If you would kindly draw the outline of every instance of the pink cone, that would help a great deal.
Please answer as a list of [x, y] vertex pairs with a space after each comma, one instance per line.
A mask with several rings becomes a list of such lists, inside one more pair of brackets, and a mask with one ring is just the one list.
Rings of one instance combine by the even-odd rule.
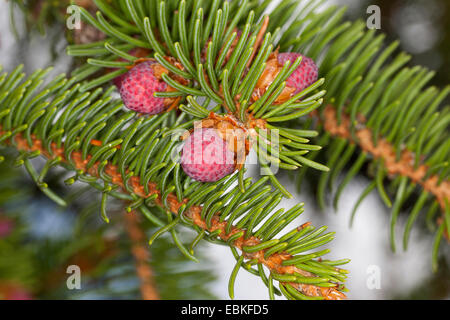
[[235, 155], [233, 151], [228, 148], [226, 143], [219, 134], [215, 128], [201, 128], [194, 131], [186, 141], [182, 151], [181, 162], [183, 170], [187, 175], [195, 180], [202, 182], [215, 182], [234, 172], [236, 167], [235, 162]]

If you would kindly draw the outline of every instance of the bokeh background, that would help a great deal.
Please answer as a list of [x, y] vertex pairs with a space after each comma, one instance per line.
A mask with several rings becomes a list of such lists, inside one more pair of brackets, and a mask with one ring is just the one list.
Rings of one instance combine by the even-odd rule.
[[[360, 193], [369, 183], [368, 178], [361, 176], [354, 180], [344, 193], [337, 213], [331, 208], [321, 212], [315, 205], [314, 195], [306, 187], [301, 194], [296, 193], [292, 178], [286, 175], [281, 180], [292, 193], [296, 194], [296, 199], [284, 201], [280, 206], [291, 206], [299, 202], [306, 202], [306, 211], [296, 224], [312, 221], [314, 225], [328, 225], [330, 230], [336, 232], [336, 239], [330, 244], [332, 251], [330, 258], [349, 258], [353, 261], [346, 267], [350, 272], [348, 283], [350, 299], [450, 299], [450, 246], [444, 246], [439, 271], [433, 274], [431, 270], [431, 256], [432, 236], [420, 222], [412, 231], [409, 251], [392, 253], [389, 246], [389, 212], [375, 193], [371, 194], [360, 207], [353, 228], [349, 228], [350, 212]], [[450, 0], [330, 0], [324, 2], [324, 7], [335, 4], [348, 6], [347, 18], [352, 19], [367, 19], [366, 8], [374, 3], [381, 8], [382, 20], [382, 31], [388, 35], [389, 41], [399, 39], [402, 48], [414, 55], [411, 64], [420, 64], [437, 71], [432, 83], [440, 88], [450, 83]], [[60, 30], [50, 30], [44, 39], [38, 32], [26, 33], [21, 22], [20, 12], [14, 12], [18, 26], [19, 40], [14, 37], [9, 21], [8, 1], [0, 0], [0, 62], [7, 71], [24, 62], [27, 72], [50, 65], [56, 66], [52, 74], [64, 72], [71, 66], [71, 59], [64, 54], [65, 41]], [[29, 231], [38, 237], [57, 237], [66, 238], [71, 231], [72, 214], [60, 210], [34, 190], [22, 206], [21, 213], [33, 228]], [[213, 298], [228, 299], [227, 287], [228, 277], [236, 262], [228, 248], [206, 244], [202, 246], [203, 263], [207, 264], [209, 276], [202, 280]], [[268, 299], [267, 290], [259, 279], [241, 271], [237, 278], [236, 299]], [[381, 277], [381, 289], [370, 289], [367, 284], [373, 266], [379, 268]], [[108, 295], [86, 296], [80, 295], [74, 298], [108, 298]], [[405, 221], [401, 215], [398, 228], [404, 227]], [[191, 294], [192, 299], [210, 296]], [[22, 185], [32, 184], [24, 178]], [[257, 168], [251, 168], [249, 175], [256, 172]]]

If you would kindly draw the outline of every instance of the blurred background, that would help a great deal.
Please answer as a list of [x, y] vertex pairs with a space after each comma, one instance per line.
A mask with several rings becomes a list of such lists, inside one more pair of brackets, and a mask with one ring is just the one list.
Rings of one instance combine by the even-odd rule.
[[[0, 164], [0, 299], [7, 295], [14, 298], [61, 298], [66, 299], [107, 298], [139, 298], [139, 282], [133, 269], [134, 259], [131, 254], [119, 255], [116, 245], [123, 245], [122, 239], [127, 233], [119, 207], [111, 209], [112, 224], [106, 229], [99, 215], [88, 215], [99, 208], [83, 205], [94, 196], [80, 187], [65, 192], [75, 199], [66, 211], [57, 207], [43, 196], [21, 169], [11, 170], [12, 163]], [[409, 250], [392, 253], [389, 246], [389, 213], [376, 193], [372, 193], [360, 207], [353, 228], [349, 228], [350, 212], [360, 193], [369, 183], [368, 177], [360, 176], [345, 190], [337, 213], [331, 207], [323, 212], [314, 206], [314, 195], [305, 187], [301, 194], [296, 193], [292, 177], [284, 175], [281, 181], [297, 198], [282, 202], [281, 207], [291, 206], [299, 202], [306, 202], [306, 211], [295, 224], [311, 221], [315, 226], [328, 225], [330, 230], [336, 232], [336, 238], [330, 245], [333, 258], [351, 258], [351, 263], [346, 266], [350, 273], [348, 283], [350, 299], [450, 299], [450, 245], [440, 249], [444, 253], [438, 273], [431, 273], [431, 249], [433, 238], [422, 223], [417, 223], [412, 232]], [[450, 1], [446, 0], [330, 0], [324, 2], [324, 7], [335, 4], [348, 6], [348, 19], [367, 19], [367, 7], [374, 4], [380, 7], [382, 16], [381, 25], [389, 40], [400, 39], [402, 49], [414, 55], [411, 64], [420, 64], [437, 71], [431, 84], [441, 87], [450, 83]], [[163, 239], [151, 252], [152, 269], [154, 273], [156, 286], [161, 298], [170, 299], [206, 299], [211, 298], [228, 299], [227, 286], [229, 275], [236, 262], [228, 248], [203, 243], [197, 251], [202, 263], [198, 265], [186, 261], [172, 246], [170, 239]], [[27, 34], [20, 9], [14, 11], [17, 30], [11, 27], [8, 1], [0, 0], [0, 63], [8, 71], [23, 62], [27, 73], [51, 65], [55, 66], [54, 75], [66, 71], [71, 67], [71, 59], [64, 54], [66, 42], [60, 29], [50, 29], [44, 38], [37, 30]], [[247, 273], [240, 272], [236, 282], [236, 299], [268, 299], [267, 290], [260, 280]], [[68, 292], [65, 285], [59, 288], [52, 280], [66, 277], [65, 268], [75, 262], [84, 265], [88, 271], [80, 291]], [[380, 271], [380, 287], [375, 289], [367, 285], [374, 269]], [[62, 173], [55, 171], [54, 184], [58, 181]], [[399, 229], [405, 226], [405, 220], [400, 216]], [[152, 231], [149, 226], [143, 230], [148, 236]], [[186, 232], [185, 239], [192, 239], [192, 233]], [[133, 244], [125, 242], [131, 250]]]

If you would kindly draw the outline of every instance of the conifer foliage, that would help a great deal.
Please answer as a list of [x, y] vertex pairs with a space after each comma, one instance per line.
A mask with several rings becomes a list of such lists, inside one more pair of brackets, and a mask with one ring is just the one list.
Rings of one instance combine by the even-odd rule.
[[[345, 10], [334, 7], [318, 11], [319, 1], [283, 1], [272, 9], [270, 0], [192, 0], [109, 1], [93, 0], [97, 12], [79, 7], [82, 20], [103, 34], [97, 41], [69, 45], [66, 52], [78, 60], [80, 66], [69, 75], [46, 80], [47, 70], [38, 70], [27, 78], [20, 67], [0, 76], [0, 142], [19, 151], [18, 162], [25, 167], [39, 188], [61, 206], [67, 202], [45, 182], [49, 170], [58, 165], [74, 173], [65, 183], [83, 182], [102, 193], [101, 216], [108, 223], [108, 199], [115, 198], [125, 202], [131, 215], [139, 213], [158, 228], [149, 240], [151, 246], [166, 232], [172, 236], [174, 244], [187, 259], [198, 261], [193, 251], [200, 240], [228, 246], [236, 259], [236, 267], [230, 271], [229, 294], [233, 299], [236, 276], [241, 269], [262, 278], [271, 299], [283, 294], [287, 299], [344, 299], [346, 271], [340, 267], [350, 261], [323, 258], [331, 251], [323, 247], [335, 237], [325, 226], [317, 228], [308, 222], [290, 230], [288, 226], [304, 212], [303, 202], [286, 209], [277, 209], [281, 199], [293, 197], [278, 180], [274, 168], [295, 172], [300, 182], [311, 174], [321, 174], [317, 187], [318, 202], [324, 206], [328, 186], [332, 186], [346, 166], [350, 166], [336, 194], [335, 206], [346, 184], [369, 162], [375, 176], [359, 202], [376, 187], [387, 205], [393, 208], [391, 228], [392, 246], [395, 250], [395, 223], [404, 203], [415, 194], [420, 194], [411, 211], [404, 238], [406, 248], [410, 228], [424, 207], [428, 208], [429, 221], [438, 225], [433, 256], [437, 259], [439, 245], [450, 227], [448, 165], [450, 146], [448, 136], [449, 108], [439, 106], [450, 90], [424, 87], [434, 73], [419, 67], [404, 67], [409, 57], [403, 53], [393, 56], [397, 43], [383, 46], [383, 34], [365, 30], [365, 23], [341, 21]], [[262, 174], [260, 179], [245, 178], [247, 156], [252, 150], [257, 154]], [[197, 235], [189, 248], [180, 241], [178, 231], [181, 225], [190, 227]], [[39, 173], [30, 159], [40, 156], [48, 160]], [[396, 197], [392, 204], [389, 193], [393, 190]]]

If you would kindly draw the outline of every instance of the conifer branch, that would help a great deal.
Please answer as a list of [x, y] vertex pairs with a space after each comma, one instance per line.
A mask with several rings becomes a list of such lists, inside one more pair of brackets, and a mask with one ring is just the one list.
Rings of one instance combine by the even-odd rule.
[[[450, 152], [449, 138], [450, 108], [443, 103], [450, 92], [448, 84], [441, 89], [426, 86], [435, 73], [420, 66], [407, 67], [410, 55], [396, 52], [399, 42], [384, 44], [385, 35], [373, 30], [366, 30], [366, 24], [362, 21], [349, 22], [343, 19], [346, 8], [331, 7], [319, 12], [314, 7], [315, 1], [310, 1], [299, 15], [284, 26], [286, 30], [277, 43], [281, 49], [302, 53], [314, 59], [319, 59], [319, 75], [327, 80], [322, 88], [327, 91], [323, 105], [316, 114], [324, 121], [325, 111], [334, 108], [335, 119], [339, 125], [348, 120], [346, 127], [350, 132], [351, 139], [334, 136], [322, 125], [316, 125], [313, 119], [295, 121], [296, 128], [313, 129], [320, 132], [317, 144], [327, 147], [322, 151], [305, 155], [308, 160], [323, 160], [331, 172], [321, 173], [317, 187], [317, 199], [320, 206], [324, 207], [328, 188], [332, 189], [346, 166], [350, 167], [337, 189], [333, 202], [336, 210], [342, 193], [349, 183], [361, 170], [365, 164], [369, 164], [369, 169], [373, 173], [373, 180], [360, 196], [352, 212], [352, 223], [360, 203], [375, 188], [387, 206], [392, 208], [390, 228], [391, 248], [396, 251], [395, 229], [399, 215], [409, 199], [414, 202], [408, 217], [403, 236], [403, 249], [407, 249], [412, 226], [422, 212], [426, 215], [427, 224], [435, 233], [435, 248], [433, 255], [433, 265], [437, 265], [437, 252], [444, 233], [439, 230], [450, 231], [450, 210], [448, 194], [449, 165], [448, 160]], [[365, 134], [365, 148], [372, 139], [371, 151], [379, 151], [378, 147], [389, 143], [390, 159], [382, 159], [361, 148], [357, 132]], [[287, 1], [275, 9], [282, 16], [281, 11], [287, 7], [296, 12], [294, 1]], [[308, 169], [301, 167], [298, 182], [299, 188]], [[438, 230], [436, 214], [442, 212], [442, 220]], [[267, 30], [271, 32], [281, 24], [275, 23]], [[393, 169], [399, 162], [403, 164], [401, 168]], [[391, 193], [396, 197], [391, 200]], [[405, 173], [396, 175], [390, 173]]]
[[[227, 177], [215, 183], [194, 182], [185, 175], [180, 174], [180, 166], [169, 157], [176, 152], [178, 140], [172, 138], [171, 133], [186, 126], [184, 116], [176, 117], [174, 110], [158, 116], [137, 117], [131, 112], [124, 112], [122, 103], [111, 98], [112, 89], [84, 93], [79, 91], [78, 76], [69, 80], [62, 76], [57, 77], [45, 86], [40, 93], [35, 93], [49, 70], [38, 70], [25, 80], [21, 65], [10, 74], [2, 74], [2, 104], [0, 110], [0, 140], [2, 144], [9, 144], [20, 152], [16, 164], [24, 166], [43, 193], [60, 205], [66, 205], [65, 201], [45, 183], [45, 177], [51, 168], [59, 165], [77, 173], [65, 181], [69, 186], [78, 180], [86, 183], [103, 193], [101, 204], [102, 217], [108, 222], [106, 203], [109, 196], [130, 202], [129, 211], [139, 209], [147, 219], [161, 228], [150, 238], [150, 244], [163, 233], [170, 232], [176, 245], [187, 258], [197, 261], [191, 250], [200, 239], [229, 245], [233, 253], [238, 255], [234, 241], [243, 236], [259, 238], [261, 244], [241, 247], [247, 254], [264, 250], [265, 260], [286, 250], [289, 259], [281, 263], [286, 266], [295, 266], [316, 276], [310, 277], [294, 274], [287, 278], [282, 275], [271, 273], [271, 279], [310, 286], [338, 291], [344, 290], [342, 284], [346, 278], [346, 271], [336, 268], [349, 260], [331, 261], [319, 259], [330, 251], [324, 250], [302, 255], [331, 241], [335, 233], [325, 233], [326, 227], [316, 229], [311, 226], [300, 230], [296, 228], [279, 239], [274, 238], [304, 211], [302, 203], [288, 210], [282, 209], [272, 213], [283, 197], [280, 191], [275, 191], [265, 183], [270, 179], [266, 177], [252, 184], [251, 179], [242, 180], [243, 188], [227, 192], [239, 175]], [[226, 223], [226, 229], [221, 232], [209, 233], [197, 226], [189, 216], [193, 209], [203, 204], [201, 218], [209, 228], [218, 220]], [[188, 251], [180, 241], [175, 229], [178, 224], [185, 224], [195, 229], [200, 234]], [[277, 292], [267, 280], [263, 267], [266, 261], [256, 260], [237, 265], [247, 271], [262, 278], [272, 293]], [[148, 207], [156, 203], [163, 211], [169, 209], [175, 198], [177, 202], [178, 216], [174, 219], [170, 210], [166, 212], [167, 224]], [[307, 295], [294, 289], [290, 283], [279, 288], [288, 298], [307, 299]], [[40, 174], [35, 169], [30, 160], [41, 155], [48, 159]], [[226, 242], [220, 236], [229, 235], [234, 226], [241, 230]], [[236, 272], [232, 272], [230, 284], [234, 284]], [[258, 270], [254, 269], [256, 263]]]
[[[271, 203], [252, 208], [271, 189], [262, 178], [254, 188], [243, 177], [244, 170], [239, 166], [239, 175], [212, 184], [193, 182], [180, 174], [180, 166], [168, 159], [176, 144], [167, 137], [178, 129], [191, 129], [198, 120], [206, 123], [225, 121], [255, 130], [259, 139], [265, 139], [270, 131], [278, 129], [282, 135], [279, 162], [281, 169], [294, 170], [301, 169], [299, 182], [306, 171], [302, 166], [323, 170], [318, 187], [318, 202], [323, 207], [327, 185], [332, 185], [347, 164], [352, 164], [333, 201], [336, 208], [343, 189], [368, 161], [375, 167], [376, 176], [358, 201], [353, 213], [366, 195], [376, 187], [385, 203], [393, 208], [391, 223], [391, 246], [395, 250], [395, 227], [402, 204], [416, 191], [416, 183], [423, 187], [405, 228], [404, 245], [406, 249], [410, 230], [423, 206], [430, 205], [428, 215], [432, 220], [439, 206], [443, 212], [432, 253], [435, 262], [441, 239], [450, 229], [448, 142], [449, 107], [441, 108], [441, 120], [436, 112], [450, 90], [422, 89], [434, 74], [420, 67], [404, 68], [410, 57], [402, 52], [385, 65], [396, 49], [396, 42], [381, 50], [384, 36], [365, 30], [364, 22], [342, 22], [345, 9], [332, 7], [322, 12], [316, 11], [317, 2], [312, 0], [302, 8], [296, 0], [286, 0], [264, 16], [270, 1], [242, 0], [201, 2], [175, 1], [158, 1], [141, 5], [129, 0], [122, 1], [120, 6], [97, 0], [99, 11], [94, 17], [86, 9], [81, 9], [83, 19], [107, 37], [104, 41], [67, 47], [69, 55], [87, 58], [86, 64], [74, 71], [70, 81], [57, 79], [31, 101], [26, 93], [33, 92], [41, 75], [39, 71], [20, 87], [19, 71], [15, 71], [7, 80], [2, 97], [10, 108], [1, 110], [0, 142], [7, 141], [26, 153], [23, 162], [40, 189], [58, 203], [65, 204], [43, 181], [46, 171], [59, 164], [72, 165], [78, 174], [68, 181], [83, 180], [104, 193], [104, 204], [109, 195], [130, 201], [129, 211], [139, 208], [147, 218], [160, 227], [149, 242], [166, 232], [170, 232], [176, 244], [187, 258], [194, 260], [193, 247], [202, 239], [229, 244], [237, 261], [230, 280], [230, 296], [234, 295], [233, 286], [237, 271], [242, 268], [261, 277], [273, 295], [273, 279], [279, 281], [281, 292], [289, 298], [301, 299], [312, 297], [336, 299], [345, 297], [342, 292], [345, 271], [334, 267], [342, 263], [317, 260], [324, 252], [301, 256], [295, 255], [331, 241], [332, 234], [322, 235], [323, 228], [311, 233], [308, 223], [277, 240], [273, 237], [301, 213], [301, 204], [285, 213], [276, 213], [255, 233], [253, 229], [273, 208]], [[168, 87], [165, 92], [154, 93], [156, 97], [163, 98], [170, 110], [155, 117], [135, 119], [126, 130], [121, 130], [132, 118], [133, 114], [118, 113], [122, 106], [111, 102], [110, 89], [97, 101], [102, 89], [87, 94], [136, 66], [144, 60], [159, 64], [152, 72]], [[320, 62], [320, 74], [324, 77], [295, 96], [285, 82], [303, 59], [281, 66], [277, 60], [278, 50], [302, 53]], [[199, 234], [190, 251], [181, 244], [174, 230], [179, 223], [190, 224]], [[36, 173], [27, 158], [45, 154], [49, 161], [41, 174]], [[277, 190], [268, 197], [276, 203], [279, 195], [291, 196], [272, 174], [270, 181]], [[322, 144], [330, 154], [327, 166], [315, 162]], [[55, 112], [77, 91], [77, 97], [59, 118]], [[153, 203], [167, 213], [167, 223], [148, 209]], [[51, 91], [62, 95], [47, 109], [44, 99]], [[387, 174], [396, 197], [392, 203], [384, 187]], [[316, 110], [319, 126], [303, 116]], [[239, 180], [239, 188], [225, 195], [235, 178]], [[307, 144], [319, 134], [319, 146]], [[144, 52], [143, 57], [132, 56], [130, 50]], [[262, 267], [267, 267], [271, 272], [268, 280]], [[178, 106], [182, 113], [176, 116], [172, 109]], [[103, 216], [107, 221], [106, 208], [102, 205]], [[357, 161], [349, 163], [356, 154]], [[99, 177], [105, 184], [95, 182]]]
[[[226, 242], [232, 247], [242, 250], [242, 256], [251, 262], [266, 266], [270, 271], [273, 278], [288, 288], [295, 288], [297, 292], [286, 293], [288, 298], [297, 299], [311, 299], [315, 298], [333, 300], [346, 299], [342, 286], [329, 280], [330, 278], [339, 279], [348, 272], [331, 265], [318, 273], [326, 273], [321, 276], [315, 275], [313, 270], [320, 270], [321, 263], [317, 262], [318, 266], [306, 266], [310, 271], [300, 269], [295, 262], [299, 259], [281, 250], [273, 251], [274, 245], [283, 243], [279, 240], [274, 243], [263, 242], [260, 238], [252, 236], [247, 239], [245, 230], [233, 227], [227, 232], [229, 221], [221, 221], [217, 214], [213, 216], [210, 222], [206, 222], [201, 216], [202, 207], [193, 206], [182, 214], [192, 221], [195, 226], [212, 234]], [[165, 202], [157, 184], [150, 182], [148, 188], [149, 192], [141, 185], [138, 177], [131, 177], [128, 184], [135, 194], [144, 199], [153, 199], [157, 205], [163, 207], [167, 204], [167, 208], [174, 214], [178, 214], [181, 208], [188, 203], [190, 199], [184, 199], [179, 203], [176, 194], [168, 193]], [[31, 144], [19, 133], [11, 140], [18, 150], [29, 152], [38, 152], [50, 160], [59, 158], [64, 161], [65, 153], [64, 147], [58, 147], [55, 142], [51, 146], [51, 153], [43, 147], [42, 141], [33, 137]], [[89, 168], [87, 167], [91, 159], [91, 155], [84, 159], [81, 152], [72, 152], [71, 158], [77, 170], [95, 177], [99, 177], [99, 163], [96, 163]], [[107, 164], [104, 173], [110, 177], [112, 183], [127, 192], [118, 167], [112, 164]], [[304, 231], [309, 224], [295, 230], [294, 234]], [[300, 261], [314, 257], [315, 254], [303, 257]], [[6, 133], [0, 129], [0, 137]], [[325, 285], [328, 281], [329, 285]]]
[[434, 174], [429, 173], [429, 166], [422, 164], [416, 167], [414, 165], [414, 153], [404, 148], [401, 154], [400, 160], [397, 159], [397, 152], [393, 145], [380, 136], [377, 145], [374, 144], [373, 132], [368, 128], [364, 126], [364, 122], [360, 121], [354, 126], [358, 128], [354, 133], [351, 132], [350, 117], [344, 114], [341, 118], [341, 123], [339, 124], [336, 114], [336, 108], [330, 105], [323, 110], [323, 126], [325, 131], [329, 133], [334, 137], [348, 140], [359, 145], [362, 151], [372, 155], [374, 159], [382, 159], [388, 173], [392, 178], [397, 175], [407, 177], [415, 183], [421, 185], [424, 190], [432, 194], [438, 201], [444, 215], [446, 208], [446, 202], [450, 202], [450, 180], [441, 180], [439, 176]]

